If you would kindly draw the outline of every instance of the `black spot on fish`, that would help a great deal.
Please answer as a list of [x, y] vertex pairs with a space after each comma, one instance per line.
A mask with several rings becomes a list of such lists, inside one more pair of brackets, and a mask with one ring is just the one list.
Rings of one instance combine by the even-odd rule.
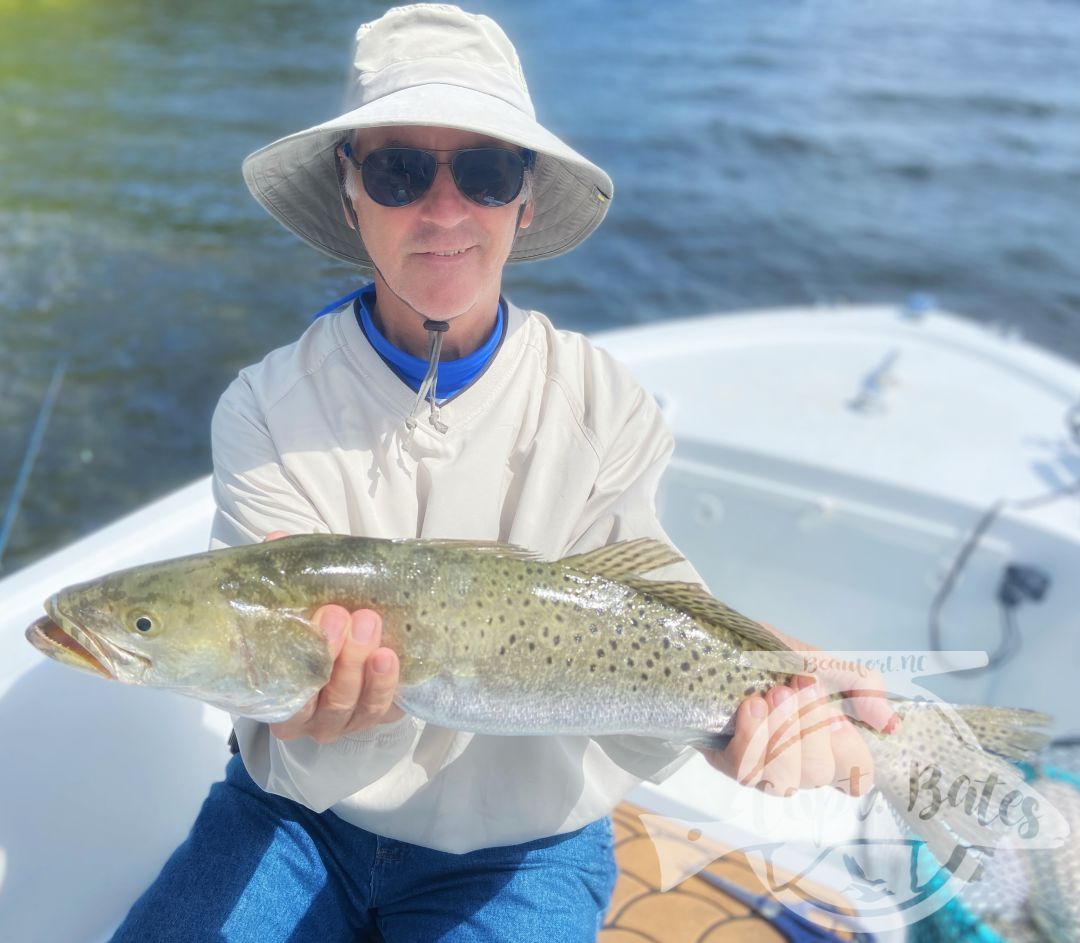
[[445, 601], [441, 601], [440, 604], [440, 608], [442, 609], [446, 609], [447, 607], [447, 602]]
[[755, 686], [747, 686], [744, 691], [744, 696], [749, 696], [755, 693]]
[[665, 677], [670, 677], [671, 673], [671, 671], [670, 667], [665, 667], [664, 669], [664, 673]]
[[576, 634], [574, 637], [574, 641], [579, 644], [582, 642], [582, 638], [583, 638], [581, 634]]
[[599, 634], [599, 626], [595, 623], [591, 623], [589, 627], [590, 634]]
[[630, 619], [630, 626], [633, 627], [637, 627], [638, 625], [638, 620], [632, 617]]
[[526, 598], [526, 599], [523, 600], [523, 607], [528, 607], [530, 604], [530, 600]]
[[691, 653], [693, 660], [697, 661], [700, 660], [700, 656], [697, 650], [692, 650]]
[[708, 674], [710, 677], [714, 677], [717, 673], [717, 669], [714, 667], [710, 667], [708, 670]]
[[600, 648], [601, 649], [597, 649], [597, 657], [600, 658], [604, 657], [605, 653], [604, 649]]
[[502, 656], [506, 654], [506, 647], [504, 646], [500, 646], [499, 652], [500, 656]]
[[535, 650], [536, 646], [537, 645], [533, 642], [531, 640], [528, 644], [529, 651], [531, 652]]
[[694, 685], [692, 682], [688, 687], [688, 691], [692, 693], [694, 690]]
[[552, 656], [548, 655], [546, 659], [546, 663], [549, 665], [553, 665], [553, 660]]
[[712, 653], [712, 647], [707, 645], [703, 647], [703, 651], [705, 655], [708, 655]]
[[508, 642], [511, 645], [515, 644], [516, 640], [516, 634], [512, 633], [509, 637]]
[[555, 620], [559, 623], [561, 623], [564, 621], [564, 617], [560, 614], [557, 613], [555, 616]]
[[596, 669], [596, 664], [594, 664], [596, 663], [590, 664], [589, 669], [591, 673], [595, 673]]
[[549, 628], [545, 625], [542, 630], [542, 637], [547, 638], [549, 634]]
[[661, 640], [662, 649], [663, 648], [666, 650], [670, 648], [671, 642], [669, 637], [664, 636]]
[[610, 647], [613, 651], [617, 649], [617, 641], [613, 639], [609, 641], [609, 643]]
[[522, 627], [526, 626], [526, 620], [524, 619], [519, 619], [518, 622], [519, 626]]
[[726, 682], [730, 684], [733, 679], [733, 673], [729, 671], [725, 673], [725, 678]]
[[573, 661], [573, 657], [567, 657], [566, 660], [566, 665], [568, 666], [572, 665]]
[[614, 674], [617, 670], [616, 666], [612, 663], [609, 667], [609, 672]]
[[560, 644], [561, 636], [555, 635], [552, 639], [553, 645], [557, 646]]
[[505, 623], [506, 619], [505, 615], [499, 615], [498, 619], [500, 623]]
[[411, 623], [406, 623], [405, 626], [405, 630], [406, 632], [410, 632], [412, 631], [412, 627]]
[[680, 664], [680, 669], [684, 672], [688, 672], [690, 668], [690, 664], [688, 662], [684, 662]]
[[480, 629], [480, 638], [483, 639], [485, 638], [485, 631], [484, 629]]
[[646, 612], [644, 608], [639, 608], [638, 611], [638, 616], [644, 619]]
[[633, 658], [628, 658], [626, 663], [628, 667], [634, 667], [635, 662]]
[[646, 681], [648, 681], [649, 677], [648, 673], [642, 672], [640, 676], [641, 680]]

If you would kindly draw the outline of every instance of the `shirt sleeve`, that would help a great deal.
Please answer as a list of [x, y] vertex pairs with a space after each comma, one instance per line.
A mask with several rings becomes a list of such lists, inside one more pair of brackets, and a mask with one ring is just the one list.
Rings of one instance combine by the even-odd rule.
[[[274, 445], [264, 414], [246, 377], [242, 374], [222, 396], [212, 419], [213, 491], [217, 506], [211, 534], [211, 549], [256, 542], [275, 529], [292, 533], [327, 533], [331, 531], [300, 487], [288, 474]], [[415, 719], [408, 717], [321, 745], [307, 736], [283, 742], [271, 734], [268, 725], [246, 718], [234, 717], [234, 729], [244, 763], [253, 780], [265, 791], [290, 798], [320, 812], [374, 782], [410, 753], [419, 725]]]
[[[583, 514], [577, 537], [566, 554], [581, 553], [620, 541], [648, 537], [673, 545], [660, 523], [655, 505], [660, 480], [673, 452], [674, 442], [655, 399], [634, 381], [625, 384], [613, 383], [614, 395], [608, 395], [609, 411], [603, 422], [598, 414], [596, 427], [614, 429], [612, 436], [601, 442], [599, 472]], [[659, 784], [695, 755], [692, 748], [649, 737], [626, 735], [610, 735], [593, 738], [615, 764], [642, 779]], [[690, 562], [684, 561], [647, 574], [648, 578], [704, 583]]]
[[330, 529], [301, 488], [287, 473], [272, 439], [266, 420], [246, 377], [242, 374], [228, 389], [219, 402], [212, 419], [213, 491], [216, 509], [211, 535], [211, 549], [256, 542], [275, 529], [292, 533], [328, 533]]

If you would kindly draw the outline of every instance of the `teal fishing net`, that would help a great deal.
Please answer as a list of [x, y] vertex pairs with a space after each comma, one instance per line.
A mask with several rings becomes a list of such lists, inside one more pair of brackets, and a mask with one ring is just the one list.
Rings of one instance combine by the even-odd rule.
[[1029, 782], [1068, 820], [1072, 832], [1064, 847], [1031, 851], [999, 850], [988, 863], [982, 880], [970, 884], [939, 911], [908, 928], [908, 943], [1076, 943], [1080, 938], [1080, 899], [1076, 896], [1080, 883], [1080, 741], [1056, 742], [1042, 752], [1030, 768]]

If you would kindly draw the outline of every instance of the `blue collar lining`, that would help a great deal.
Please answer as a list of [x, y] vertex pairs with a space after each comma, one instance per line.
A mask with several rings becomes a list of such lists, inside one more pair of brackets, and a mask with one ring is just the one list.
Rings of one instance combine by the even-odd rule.
[[[427, 361], [402, 350], [387, 340], [375, 324], [372, 314], [376, 298], [375, 286], [372, 282], [351, 295], [358, 324], [374, 349], [393, 371], [414, 391], [418, 391], [427, 370]], [[436, 399], [440, 401], [453, 397], [476, 379], [492, 359], [502, 340], [505, 330], [506, 319], [504, 302], [500, 299], [495, 326], [490, 336], [478, 349], [462, 358], [440, 362], [437, 376]], [[347, 298], [335, 304], [340, 306]]]

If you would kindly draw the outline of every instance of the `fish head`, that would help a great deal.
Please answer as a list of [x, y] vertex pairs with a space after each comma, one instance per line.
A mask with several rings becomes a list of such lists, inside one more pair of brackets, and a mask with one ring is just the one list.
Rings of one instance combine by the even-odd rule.
[[176, 687], [192, 674], [204, 677], [224, 663], [236, 619], [215, 569], [204, 554], [120, 571], [60, 590], [44, 602], [47, 614], [28, 628], [27, 638], [45, 654], [69, 666], [127, 683]]

